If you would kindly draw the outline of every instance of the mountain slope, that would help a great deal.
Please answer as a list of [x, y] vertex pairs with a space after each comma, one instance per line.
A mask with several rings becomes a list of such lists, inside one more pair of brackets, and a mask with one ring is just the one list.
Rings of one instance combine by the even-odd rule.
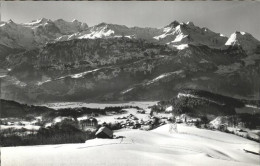
[[[13, 96], [19, 100], [23, 99], [35, 101], [39, 101], [86, 100], [158, 100], [170, 98], [172, 95], [177, 94], [180, 88], [197, 88], [232, 96], [235, 95], [247, 97], [254, 94], [253, 84], [257, 87], [254, 81], [255, 77], [251, 76], [245, 79], [246, 73], [252, 71], [258, 63], [253, 65], [243, 66], [241, 59], [247, 57], [244, 51], [234, 48], [226, 50], [213, 49], [206, 46], [197, 46], [191, 45], [183, 50], [177, 52], [166, 46], [156, 44], [148, 43], [144, 41], [125, 38], [113, 38], [109, 39], [96, 39], [74, 40], [63, 42], [49, 44], [41, 50], [29, 51], [25, 53], [9, 56], [6, 68], [12, 67], [9, 75], [19, 80], [15, 80], [8, 77], [3, 79], [3, 97]], [[234, 64], [235, 62], [241, 66], [235, 70], [224, 73], [220, 68]], [[16, 93], [10, 89], [15, 89]]]
[[0, 48], [0, 58], [2, 86], [1, 98], [30, 102], [65, 101], [79, 101], [85, 100], [89, 101], [136, 100], [157, 100], [168, 99], [177, 94], [180, 88], [187, 88], [204, 90], [229, 96], [241, 98], [259, 99], [260, 58], [258, 50], [258, 41], [249, 35], [240, 33], [229, 39], [220, 34], [211, 31], [206, 28], [197, 27], [191, 22], [185, 23], [173, 22], [162, 29], [150, 28], [141, 28], [135, 27], [131, 28], [121, 25], [103, 23], [90, 27], [77, 21], [69, 22], [60, 19], [55, 21], [40, 19], [30, 23], [22, 24], [17, 24], [13, 22], [1, 23], [0, 31], [5, 37], [0, 39], [1, 43]]

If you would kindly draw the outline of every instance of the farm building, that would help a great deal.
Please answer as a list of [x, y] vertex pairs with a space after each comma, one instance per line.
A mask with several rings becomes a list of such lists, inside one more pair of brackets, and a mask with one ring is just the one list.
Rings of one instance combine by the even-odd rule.
[[99, 129], [96, 133], [97, 134], [95, 134], [97, 138], [113, 138], [113, 131], [104, 126], [100, 128]]

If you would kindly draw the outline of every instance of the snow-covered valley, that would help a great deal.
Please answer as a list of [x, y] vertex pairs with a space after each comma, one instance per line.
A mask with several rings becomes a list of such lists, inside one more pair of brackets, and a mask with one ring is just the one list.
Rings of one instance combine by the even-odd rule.
[[[95, 132], [99, 125], [109, 125], [114, 128], [113, 135], [113, 139], [107, 139], [83, 137], [83, 140], [76, 143], [67, 142], [59, 143], [50, 143], [26, 144], [31, 146], [23, 146], [1, 147], [1, 160], [3, 166], [25, 165], [27, 166], [42, 165], [46, 166], [53, 165], [145, 165], [186, 165], [242, 165], [257, 165], [260, 160], [259, 155], [260, 151], [259, 142], [259, 130], [250, 130], [238, 125], [231, 128], [229, 124], [226, 131], [221, 129], [225, 123], [229, 122], [228, 117], [220, 116], [213, 120], [203, 127], [203, 123], [198, 129], [196, 124], [201, 122], [203, 118], [196, 118], [183, 114], [175, 117], [176, 123], [172, 123], [173, 113], [176, 108], [171, 105], [165, 105], [164, 111], [156, 111], [155, 106], [163, 106], [162, 102], [152, 101], [130, 101], [132, 102], [98, 103], [68, 102], [42, 104], [52, 112], [56, 112], [55, 116], [42, 124], [40, 122], [45, 119], [46, 121], [46, 116], [39, 116], [34, 120], [30, 121], [15, 121], [15, 119], [8, 119], [13, 121], [1, 126], [1, 128], [7, 130], [11, 128], [18, 132], [23, 130], [27, 130], [29, 134], [33, 133], [33, 138], [40, 139], [44, 138], [37, 134], [43, 131], [50, 131], [55, 128], [61, 123], [66, 121], [66, 119], [79, 124], [79, 128], [84, 132], [90, 131]], [[190, 100], [195, 99], [204, 100], [219, 105], [223, 105], [210, 98], [204, 98], [198, 94], [182, 92], [176, 96], [176, 100], [187, 98]], [[90, 119], [95, 119], [97, 124], [96, 128], [92, 126], [86, 126], [86, 129], [80, 127], [83, 123], [87, 124]], [[91, 112], [83, 114], [79, 114], [73, 118], [74, 113], [82, 111], [88, 108], [98, 112]], [[103, 109], [107, 111], [103, 114], [97, 109]], [[28, 139], [27, 135], [25, 132], [20, 135]], [[68, 114], [61, 114], [69, 110], [73, 111]], [[36, 123], [43, 126], [36, 126]]]

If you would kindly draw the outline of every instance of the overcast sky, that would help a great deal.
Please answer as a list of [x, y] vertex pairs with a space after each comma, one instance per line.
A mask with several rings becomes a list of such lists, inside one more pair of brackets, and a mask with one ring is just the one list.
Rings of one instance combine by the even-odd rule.
[[15, 22], [19, 23], [32, 21], [43, 17], [48, 18], [53, 20], [61, 18], [68, 21], [72, 21], [74, 19], [85, 22], [90, 26], [103, 22], [118, 24], [123, 24], [127, 26], [151, 27], [155, 27], [159, 28], [167, 25], [171, 22], [175, 20], [182, 22], [193, 21], [196, 26], [207, 27], [212, 30], [228, 36], [236, 30], [241, 31], [249, 32], [259, 40], [260, 38], [260, 2], [254, 1], [245, 2], [243, 1], [231, 1], [227, 2], [223, 1], [203, 1], [192, 2], [190, 1], [174, 1], [170, 2], [158, 1], [151, 2], [131, 1], [126, 2], [110, 1], [105, 2], [101, 1], [88, 2], [86, 1], [69, 2], [63, 1], [56, 1], [48, 2], [44, 1], [40, 2], [34, 1], [22, 1], [6, 2], [2, 2], [2, 20], [5, 21], [11, 19]]

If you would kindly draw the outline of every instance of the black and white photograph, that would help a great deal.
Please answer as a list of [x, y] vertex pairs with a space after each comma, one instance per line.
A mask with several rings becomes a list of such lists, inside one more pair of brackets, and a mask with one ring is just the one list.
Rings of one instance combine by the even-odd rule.
[[0, 166], [210, 166], [260, 166], [260, 8], [260, 1], [0, 1]]

